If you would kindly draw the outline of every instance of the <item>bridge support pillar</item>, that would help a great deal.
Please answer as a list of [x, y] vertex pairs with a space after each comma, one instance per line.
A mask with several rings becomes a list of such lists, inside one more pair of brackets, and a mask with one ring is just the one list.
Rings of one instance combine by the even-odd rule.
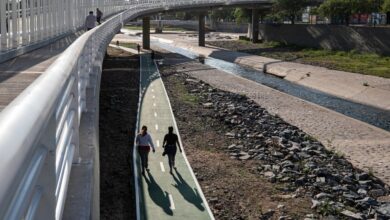
[[198, 26], [199, 32], [198, 34], [199, 38], [198, 45], [202, 47], [206, 46], [205, 45], [205, 14], [204, 12], [200, 12], [199, 15], [199, 28]]
[[259, 13], [258, 9], [252, 9], [252, 22], [251, 26], [252, 30], [252, 42], [255, 43], [259, 42]]
[[150, 49], [150, 17], [143, 17], [143, 24], [142, 22], [143, 30], [143, 35], [142, 33], [143, 39], [143, 49], [148, 49], [146, 50]]

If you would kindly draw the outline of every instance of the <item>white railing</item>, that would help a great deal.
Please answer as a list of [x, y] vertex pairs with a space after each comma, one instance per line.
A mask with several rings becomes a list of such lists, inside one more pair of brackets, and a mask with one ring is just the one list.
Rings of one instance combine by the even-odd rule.
[[[107, 9], [106, 13], [122, 11], [126, 6], [127, 10], [112, 17], [96, 28], [82, 35], [35, 81], [9, 105], [0, 113], [0, 219], [14, 220], [21, 219], [61, 219], [63, 210], [72, 163], [79, 161], [79, 133], [80, 121], [84, 112], [94, 111], [98, 102], [87, 103], [87, 89], [94, 92], [89, 93], [94, 100], [98, 100], [100, 88], [100, 79], [101, 67], [107, 45], [122, 26], [124, 22], [146, 13], [182, 7], [234, 4], [248, 1], [174, 0], [169, 1], [145, 0], [137, 2], [122, 1], [123, 5], [108, 3], [120, 1], [97, 0], [99, 7]], [[92, 0], [71, 0], [71, 4], [83, 2], [89, 4], [80, 6], [81, 10], [72, 11], [80, 18], [72, 18], [73, 24], [79, 25], [87, 11], [91, 10]], [[54, 27], [55, 22], [51, 21], [51, 28], [28, 34], [30, 38], [36, 34], [40, 36], [45, 32], [44, 36], [49, 37], [76, 26]], [[35, 2], [37, 0], [18, 0], [17, 2]], [[39, 0], [44, 6], [49, 0]], [[267, 2], [266, 0], [250, 1], [251, 2]], [[5, 0], [0, 0], [3, 7]], [[1, 31], [4, 35], [4, 25]], [[3, 17], [0, 23], [4, 24]], [[35, 28], [29, 30], [37, 30], [36, 24]], [[64, 0], [53, 0], [59, 2]]]

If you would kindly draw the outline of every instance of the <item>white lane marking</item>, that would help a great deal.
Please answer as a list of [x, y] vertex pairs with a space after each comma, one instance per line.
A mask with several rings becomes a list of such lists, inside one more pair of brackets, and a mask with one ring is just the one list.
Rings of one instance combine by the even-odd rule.
[[154, 92], [154, 89], [150, 90], [153, 92]]
[[155, 127], [156, 130], [158, 130], [158, 124], [156, 124]]
[[171, 210], [175, 210], [175, 206], [172, 195], [170, 194], [169, 194], [170, 208]]
[[155, 99], [155, 96], [153, 94], [152, 98]]
[[157, 117], [157, 113], [155, 111], [154, 113], [154, 117]]
[[157, 147], [159, 147], [160, 143], [159, 144], [159, 140], [155, 141], [157, 142]]
[[165, 172], [165, 168], [164, 167], [163, 162], [160, 162], [161, 171], [164, 172]]
[[153, 106], [156, 107], [156, 103], [153, 103]]

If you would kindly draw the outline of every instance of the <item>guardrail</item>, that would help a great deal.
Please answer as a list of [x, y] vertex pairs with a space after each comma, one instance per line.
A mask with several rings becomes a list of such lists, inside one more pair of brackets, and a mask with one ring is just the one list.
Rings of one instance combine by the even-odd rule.
[[[0, 191], [0, 219], [14, 220], [19, 219], [61, 219], [65, 201], [72, 163], [79, 161], [79, 132], [80, 122], [83, 112], [93, 111], [96, 106], [87, 106], [86, 88], [94, 92], [90, 93], [98, 99], [100, 88], [100, 79], [101, 67], [107, 45], [122, 26], [124, 22], [146, 13], [184, 7], [222, 5], [246, 2], [268, 2], [265, 0], [247, 1], [176, 0], [168, 1], [148, 0], [137, 2], [123, 1], [127, 10], [112, 17], [96, 28], [84, 34], [75, 41], [48, 69], [8, 106], [0, 113], [0, 174], [1, 178]], [[115, 10], [120, 11], [124, 7], [118, 6]], [[6, 0], [0, 0], [3, 4]], [[110, 2], [105, 0], [99, 2]]]

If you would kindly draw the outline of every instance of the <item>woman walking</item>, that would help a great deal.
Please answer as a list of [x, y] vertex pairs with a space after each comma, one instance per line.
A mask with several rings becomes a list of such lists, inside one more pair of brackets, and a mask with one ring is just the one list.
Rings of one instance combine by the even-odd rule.
[[142, 166], [142, 175], [146, 174], [145, 173], [145, 168], [148, 172], [149, 171], [148, 166], [148, 155], [150, 151], [150, 147], [152, 147], [153, 151], [154, 154], [155, 152], [155, 148], [151, 137], [150, 134], [147, 133], [147, 127], [145, 126], [143, 126], [140, 133], [137, 135], [136, 140], [136, 145], [138, 146], [138, 150], [140, 155]]
[[178, 146], [181, 153], [182, 153], [182, 150], [178, 140], [178, 136], [177, 135], [173, 133], [173, 127], [169, 126], [171, 127], [168, 127], [168, 134], [165, 135], [163, 143], [164, 151], [164, 155], [167, 154], [168, 156], [168, 160], [170, 169], [170, 173], [173, 174], [172, 172], [172, 168], [176, 169], [175, 164], [175, 157], [177, 149], [177, 145]]

